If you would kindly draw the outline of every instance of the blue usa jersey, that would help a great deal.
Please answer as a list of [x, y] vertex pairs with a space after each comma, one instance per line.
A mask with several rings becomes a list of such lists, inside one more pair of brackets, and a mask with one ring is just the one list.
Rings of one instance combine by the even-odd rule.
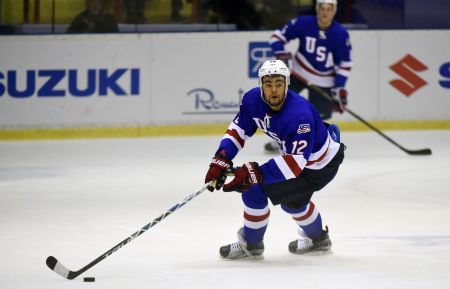
[[245, 94], [242, 100], [239, 112], [228, 128], [220, 143], [218, 152], [224, 150], [229, 159], [233, 159], [244, 146], [246, 140], [252, 136], [259, 129], [279, 144], [280, 148], [280, 156], [275, 157], [260, 166], [264, 176], [264, 183], [268, 184], [294, 178], [301, 174], [303, 168], [316, 169], [323, 168], [334, 156], [339, 148], [339, 143], [335, 142], [330, 136], [325, 125], [313, 105], [293, 91], [288, 91], [283, 108], [279, 111], [274, 111], [261, 99], [261, 89], [256, 87]]
[[280, 29], [276, 30], [273, 34], [269, 42], [275, 55], [286, 53], [285, 44], [295, 39], [299, 39], [300, 43], [297, 51], [293, 60], [292, 74], [307, 84], [314, 84], [323, 87], [345, 87], [346, 82], [352, 66], [351, 53], [351, 46], [348, 32], [344, 27], [334, 20], [331, 25], [327, 30], [320, 30], [317, 21], [317, 16], [300, 16], [293, 19]]

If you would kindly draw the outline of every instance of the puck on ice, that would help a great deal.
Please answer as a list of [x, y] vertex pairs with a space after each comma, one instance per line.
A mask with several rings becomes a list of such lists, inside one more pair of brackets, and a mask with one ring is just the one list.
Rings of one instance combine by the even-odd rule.
[[95, 282], [95, 277], [84, 277], [83, 281], [86, 282]]

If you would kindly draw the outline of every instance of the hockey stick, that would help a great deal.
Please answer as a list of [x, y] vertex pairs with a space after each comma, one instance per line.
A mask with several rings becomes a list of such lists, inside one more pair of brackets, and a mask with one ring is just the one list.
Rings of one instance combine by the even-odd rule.
[[63, 265], [54, 257], [50, 256], [46, 259], [46, 263], [49, 268], [58, 274], [67, 279], [71, 280], [75, 278], [83, 273], [121, 248], [145, 232], [175, 211], [177, 210], [205, 191], [209, 183], [207, 183], [198, 191], [188, 196], [181, 202], [176, 204], [169, 209], [164, 213], [159, 216], [149, 223], [113, 247], [79, 270], [77, 271], [72, 271], [68, 269]]
[[[396, 146], [403, 151], [410, 155], [431, 155], [432, 153], [431, 149], [427, 148], [415, 150], [411, 150], [404, 147], [385, 134], [377, 128], [355, 113], [351, 110], [345, 106], [344, 110], [354, 117], [360, 121], [368, 127], [373, 130], [391, 143]], [[310, 84], [309, 87], [310, 87], [316, 91], [322, 96], [331, 102], [334, 102], [333, 98], [319, 87]]]

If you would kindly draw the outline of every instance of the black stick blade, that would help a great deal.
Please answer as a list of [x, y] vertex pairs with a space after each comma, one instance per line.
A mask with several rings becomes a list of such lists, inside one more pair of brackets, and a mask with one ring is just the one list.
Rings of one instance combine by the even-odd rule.
[[46, 259], [46, 263], [49, 268], [61, 276], [68, 279], [74, 279], [69, 276], [74, 274], [71, 274], [71, 271], [61, 264], [55, 257], [51, 256], [50, 256]]
[[57, 263], [58, 262], [56, 258], [52, 256], [50, 256], [46, 259], [46, 263], [48, 267], [52, 270], [54, 270], [55, 267]]
[[427, 148], [426, 149], [416, 150], [407, 150], [408, 154], [413, 155], [431, 155], [432, 153], [431, 149]]

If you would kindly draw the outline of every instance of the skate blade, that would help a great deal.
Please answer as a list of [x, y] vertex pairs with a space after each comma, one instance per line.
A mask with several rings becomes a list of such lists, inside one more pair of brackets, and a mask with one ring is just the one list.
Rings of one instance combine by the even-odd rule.
[[326, 255], [331, 254], [334, 252], [330, 249], [328, 250], [318, 250], [302, 252], [294, 252], [296, 253], [289, 252], [296, 255], [304, 255], [313, 256]]
[[220, 259], [224, 260], [237, 261], [241, 260], [242, 261], [246, 260], [251, 261], [255, 261], [262, 260], [264, 259], [264, 255], [250, 256], [245, 256], [232, 258], [224, 257], [220, 255], [219, 254]]

